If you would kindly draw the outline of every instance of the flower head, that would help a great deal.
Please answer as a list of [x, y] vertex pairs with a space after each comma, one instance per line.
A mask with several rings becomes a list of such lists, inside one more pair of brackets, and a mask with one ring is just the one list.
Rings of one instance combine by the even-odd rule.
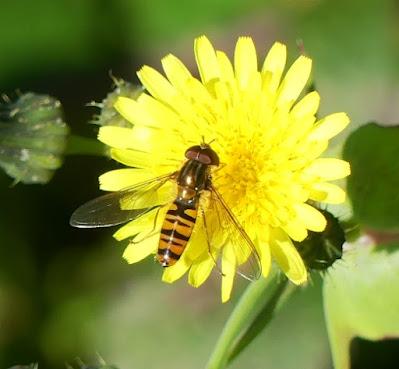
[[16, 183], [21, 182], [27, 184], [44, 184], [50, 181], [55, 172], [62, 164], [64, 151], [66, 146], [69, 129], [63, 119], [63, 111], [60, 101], [50, 96], [29, 92], [21, 95], [13, 102], [5, 96], [0, 104], [0, 167], [10, 176], [14, 178]]
[[[345, 197], [344, 191], [329, 181], [349, 176], [350, 168], [347, 162], [333, 158], [318, 158], [327, 148], [329, 139], [344, 129], [350, 121], [345, 113], [331, 114], [320, 120], [316, 118], [320, 98], [317, 92], [310, 92], [297, 101], [309, 77], [311, 70], [311, 59], [301, 55], [284, 75], [286, 59], [286, 46], [280, 43], [274, 43], [259, 70], [255, 47], [250, 37], [240, 37], [236, 45], [233, 66], [223, 51], [216, 51], [206, 37], [202, 36], [195, 40], [194, 48], [200, 79], [195, 78], [177, 57], [169, 55], [161, 60], [166, 77], [147, 65], [137, 73], [146, 91], [136, 99], [120, 98], [114, 107], [133, 125], [129, 128], [115, 127], [101, 127], [98, 138], [112, 148], [111, 154], [114, 159], [130, 167], [109, 172], [100, 177], [101, 189], [116, 191], [157, 176], [180, 170], [184, 159], [184, 152], [190, 146], [212, 141], [212, 148], [219, 156], [221, 165], [212, 175], [212, 182], [254, 244], [261, 262], [263, 276], [268, 275], [273, 258], [291, 281], [299, 285], [307, 280], [307, 273], [304, 263], [292, 242], [305, 240], [309, 231], [322, 232], [327, 224], [322, 213], [307, 203], [311, 200], [329, 203], [342, 203]], [[222, 257], [222, 301], [229, 299], [237, 265], [241, 262], [237, 257], [235, 264], [224, 262], [234, 251], [221, 228], [209, 251], [203, 233], [195, 230], [181, 259], [173, 266], [165, 269], [163, 279], [171, 283], [189, 270], [189, 283], [197, 287], [206, 280], [215, 264], [210, 252]], [[162, 216], [155, 217], [154, 212], [149, 212], [146, 216], [127, 224], [115, 233], [117, 239], [134, 238], [125, 251], [124, 256], [131, 264], [157, 251]], [[149, 229], [156, 229], [152, 236], [140, 238]], [[154, 201], [140, 205], [155, 206]], [[200, 230], [200, 218], [195, 227]]]

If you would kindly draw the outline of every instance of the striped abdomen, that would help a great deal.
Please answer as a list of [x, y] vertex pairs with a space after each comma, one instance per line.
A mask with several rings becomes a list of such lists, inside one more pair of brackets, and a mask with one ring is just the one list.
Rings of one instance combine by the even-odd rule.
[[190, 205], [184, 202], [176, 200], [170, 207], [167, 213], [162, 227], [158, 250], [157, 255], [157, 259], [161, 265], [165, 267], [173, 265], [177, 262], [182, 254], [191, 235], [197, 216], [197, 201]]

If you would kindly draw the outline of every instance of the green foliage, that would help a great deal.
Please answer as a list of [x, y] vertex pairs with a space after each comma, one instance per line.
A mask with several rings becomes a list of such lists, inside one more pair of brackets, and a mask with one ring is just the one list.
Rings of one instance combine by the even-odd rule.
[[66, 144], [66, 140], [69, 130], [67, 125], [63, 121], [63, 114], [60, 102], [52, 97], [33, 93], [27, 93], [18, 97], [15, 103], [7, 99], [0, 106], [0, 165], [8, 175], [14, 178], [16, 182], [31, 183], [47, 183], [51, 178], [55, 170], [62, 165], [62, 155]]
[[[3, 86], [13, 78], [25, 78], [29, 76], [26, 71], [43, 74], [54, 71], [58, 72], [63, 68], [80, 66], [85, 63], [92, 63], [101, 57], [101, 51], [99, 39], [101, 36], [99, 31], [104, 28], [104, 24], [98, 24], [101, 17], [102, 8], [94, 1], [78, 1], [72, 7], [69, 1], [62, 0], [55, 2], [46, 0], [37, 2], [25, 1], [12, 1], [2, 2], [2, 10], [0, 14], [1, 35], [0, 46], [2, 53], [0, 60], [0, 82]], [[111, 12], [107, 16], [112, 17]], [[107, 44], [102, 42], [101, 46]]]
[[75, 360], [77, 364], [75, 365], [66, 364], [66, 369], [117, 369], [115, 366], [106, 364], [104, 360], [99, 356], [96, 364], [87, 364], [84, 362], [79, 358]]
[[[78, 359], [78, 368], [81, 369], [118, 369], [114, 366], [103, 363], [96, 365], [88, 365], [84, 364], [81, 360]], [[36, 363], [25, 366], [26, 365], [20, 365], [14, 366], [8, 369], [39, 369], [39, 365]], [[66, 364], [66, 369], [75, 369], [74, 367], [68, 364]]]
[[349, 369], [350, 364], [349, 351], [351, 340], [356, 336], [371, 340], [379, 340], [389, 337], [399, 337], [399, 322], [398, 318], [399, 304], [399, 295], [396, 290], [399, 283], [399, 242], [393, 242], [388, 244], [374, 245], [359, 241], [344, 253], [343, 259], [335, 263], [325, 278], [324, 289], [324, 305], [335, 369]]
[[343, 153], [344, 159], [350, 161], [352, 174], [347, 181], [347, 192], [352, 203], [354, 216], [361, 225], [378, 230], [399, 230], [399, 127], [381, 127], [373, 122], [359, 128], [350, 135], [346, 142]]
[[17, 365], [10, 368], [8, 369], [38, 369], [38, 365], [37, 363], [33, 363], [29, 365]]
[[[306, 52], [313, 58], [316, 83], [322, 92], [322, 114], [339, 109], [348, 112], [355, 124], [377, 116], [398, 116], [394, 92], [398, 71], [398, 53], [396, 32], [397, 16], [395, 1], [273, 1], [266, 3], [258, 0], [184, 3], [176, 0], [170, 2], [133, 0], [73, 2], [44, 0], [39, 2], [21, 1], [5, 1], [0, 12], [1, 36], [0, 80], [3, 88], [45, 91], [59, 88], [66, 106], [70, 107], [68, 114], [78, 131], [87, 120], [83, 106], [94, 96], [105, 96], [101, 84], [109, 70], [123, 69], [129, 79], [134, 77], [134, 70], [144, 62], [151, 64], [168, 50], [189, 61], [192, 50], [182, 51], [182, 45], [190, 48], [192, 36], [206, 33], [220, 46], [231, 45], [238, 34], [254, 35], [258, 46], [268, 45], [277, 39], [291, 44], [289, 59], [296, 56], [294, 39], [303, 38]], [[80, 349], [107, 351], [114, 361], [123, 362], [123, 367], [200, 367], [231, 305], [213, 304], [217, 282], [194, 292], [177, 286], [162, 286], [157, 279], [147, 280], [151, 264], [138, 271], [126, 268], [124, 278], [114, 279], [119, 269], [124, 267], [116, 250], [114, 260], [108, 269], [93, 255], [98, 255], [99, 237], [109, 238], [106, 232], [75, 235], [67, 226], [70, 211], [97, 187], [96, 176], [108, 164], [101, 158], [71, 158], [48, 187], [23, 186], [8, 190], [8, 178], [3, 178], [2, 192], [4, 196], [0, 240], [3, 246], [0, 311], [5, 317], [0, 339], [2, 368], [16, 362], [29, 362], [43, 357], [39, 369], [61, 367]], [[265, 313], [242, 322], [244, 329], [234, 342], [236, 352], [240, 341], [246, 349], [231, 367], [272, 368], [320, 368], [329, 366], [321, 312], [313, 308], [319, 300], [301, 293], [302, 299], [296, 304], [291, 299], [286, 314], [271, 310], [272, 299], [262, 302]], [[348, 142], [345, 154], [352, 163], [352, 174], [347, 187], [357, 218], [364, 226], [385, 230], [398, 230], [397, 129], [370, 125], [354, 133]], [[345, 316], [350, 309], [358, 332], [365, 324], [367, 332], [378, 331], [379, 319], [386, 323], [397, 320], [388, 305], [394, 298], [394, 278], [383, 281], [384, 273], [393, 275], [396, 247], [365, 251], [359, 247], [359, 253], [346, 271], [350, 253], [329, 270], [325, 292], [329, 326], [333, 320], [352, 326], [351, 316]], [[68, 141], [68, 154], [105, 154], [95, 141], [75, 136]], [[77, 266], [90, 250], [94, 250], [84, 270], [104, 277], [82, 292], [78, 289], [85, 281]], [[45, 166], [46, 178], [50, 178], [59, 160], [46, 160], [41, 156], [35, 161]], [[28, 137], [7, 137], [7, 145], [15, 144], [19, 150], [32, 142]], [[104, 299], [95, 300], [90, 294], [97, 286], [103, 292], [105, 283], [112, 292]], [[347, 328], [343, 327], [333, 345], [335, 351], [342, 345], [347, 356], [347, 341], [340, 340]], [[107, 100], [111, 109], [97, 123], [116, 122], [111, 100]], [[248, 347], [249, 339], [266, 321], [267, 327], [262, 336]], [[48, 269], [62, 270], [66, 264], [68, 271], [57, 278], [48, 275]], [[86, 335], [87, 322], [94, 319], [96, 334]], [[369, 303], [374, 313], [356, 321], [356, 313], [367, 314]], [[77, 250], [67, 263], [62, 250]], [[26, 318], [14, 307], [16, 303], [27, 307]], [[120, 314], [120, 301], [128, 292], [129, 299]], [[95, 319], [104, 306], [109, 308], [101, 319]], [[379, 283], [378, 288], [369, 284], [372, 276]], [[128, 274], [133, 277], [131, 285], [125, 289]], [[46, 290], [54, 291], [51, 304]], [[20, 282], [26, 273], [30, 284]], [[2, 167], [11, 173], [20, 173], [15, 169]], [[360, 261], [361, 273], [354, 265]], [[365, 302], [360, 305], [360, 290]], [[151, 357], [156, 346], [157, 358]], [[74, 285], [70, 276], [80, 281]], [[389, 307], [386, 317], [383, 304]], [[311, 285], [306, 291], [315, 291]]]

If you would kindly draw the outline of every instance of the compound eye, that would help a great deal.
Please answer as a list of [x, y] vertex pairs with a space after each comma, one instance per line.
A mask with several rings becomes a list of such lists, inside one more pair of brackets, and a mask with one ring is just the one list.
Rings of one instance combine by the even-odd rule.
[[[206, 156], [206, 159], [199, 160], [205, 164], [219, 166], [219, 158], [215, 151], [211, 150], [213, 149], [208, 148], [201, 153], [204, 157]], [[206, 160], [206, 162], [204, 161]]]
[[200, 154], [198, 158], [198, 161], [204, 164], [208, 165], [212, 164], [212, 161], [210, 157], [207, 153], [203, 153], [205, 154]]
[[187, 149], [185, 153], [185, 157], [190, 160], [198, 160], [200, 152], [201, 152], [201, 147], [199, 146], [193, 146], [188, 149]]

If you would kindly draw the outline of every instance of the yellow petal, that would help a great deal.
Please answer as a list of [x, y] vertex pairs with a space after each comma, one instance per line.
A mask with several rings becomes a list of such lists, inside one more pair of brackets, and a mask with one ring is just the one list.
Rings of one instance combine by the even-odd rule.
[[[191, 137], [195, 136], [195, 142], [197, 145], [202, 133], [196, 134], [194, 130], [198, 130], [199, 123], [206, 124], [204, 117], [195, 110], [197, 106], [193, 103], [190, 90], [186, 88], [188, 92], [186, 96], [181, 93], [170, 84], [170, 91], [160, 92], [158, 96], [151, 91], [154, 98], [149, 97], [147, 94], [141, 94], [137, 101], [140, 104], [144, 104], [143, 108], [158, 122], [158, 127], [163, 129], [152, 130], [151, 135], [157, 135], [161, 137], [160, 143], [165, 145], [168, 150], [174, 150], [183, 143], [187, 144]], [[169, 83], [162, 75], [148, 67], [141, 71], [143, 76], [155, 85], [163, 83], [155, 80], [158, 79], [163, 80], [164, 84]], [[195, 81], [200, 82], [192, 77], [187, 82]], [[134, 130], [146, 128], [144, 127], [135, 127]], [[155, 152], [160, 151], [155, 148], [151, 148]], [[174, 141], [174, 146], [168, 143]], [[188, 147], [184, 146], [183, 152]], [[157, 73], [157, 77], [152, 74]]]
[[311, 116], [315, 115], [319, 107], [320, 100], [320, 96], [319, 95], [316, 91], [312, 91], [303, 97], [293, 108], [291, 112], [291, 115], [295, 116], [296, 119], [299, 119], [305, 116], [311, 115]]
[[330, 183], [324, 182], [318, 183], [313, 183], [311, 188], [311, 192], [309, 198], [316, 201], [324, 202], [334, 204], [344, 203], [346, 196], [345, 191], [338, 186]]
[[159, 189], [149, 190], [145, 187], [141, 190], [138, 190], [138, 194], [133, 192], [131, 196], [127, 195], [120, 200], [120, 207], [125, 210], [144, 209], [154, 207], [154, 206], [165, 205], [172, 202], [176, 197], [176, 187], [175, 183], [168, 181], [161, 187]]
[[[149, 211], [145, 214], [123, 226], [114, 233], [113, 236], [116, 240], [120, 241], [124, 239], [138, 235], [137, 240], [140, 240], [147, 236], [160, 230], [161, 225], [165, 215], [167, 208], [164, 208], [159, 211], [156, 209]], [[156, 219], [157, 223], [154, 229], [154, 223]]]
[[259, 247], [257, 247], [258, 253], [260, 258], [262, 270], [262, 274], [265, 278], [269, 275], [271, 267], [271, 258], [270, 247], [268, 243], [260, 242]]
[[288, 71], [279, 89], [279, 94], [277, 102], [277, 107], [290, 107], [298, 97], [302, 91], [305, 86], [308, 79], [310, 75], [312, 62], [311, 59], [304, 56], [300, 56], [293, 64]]
[[222, 297], [222, 303], [227, 302], [230, 298], [234, 280], [236, 267], [235, 262], [235, 258], [234, 251], [228, 246], [223, 249], [222, 266], [222, 274], [223, 272], [222, 280], [222, 291], [221, 289]]
[[209, 40], [205, 36], [201, 36], [195, 40], [194, 49], [196, 60], [201, 78], [201, 79], [205, 85], [212, 80], [219, 78], [219, 67], [218, 62], [215, 51], [212, 45]]
[[162, 59], [162, 65], [166, 75], [169, 80], [174, 86], [180, 90], [184, 90], [185, 86], [187, 80], [193, 78], [190, 72], [185, 66], [176, 56], [170, 54]]
[[151, 168], [158, 164], [154, 162], [154, 157], [145, 152], [128, 149], [120, 149], [112, 148], [110, 153], [112, 158], [117, 161], [125, 165], [133, 167], [144, 168]]
[[202, 285], [206, 280], [209, 276], [214, 266], [215, 266], [214, 261], [211, 257], [206, 254], [206, 257], [202, 260], [195, 262], [191, 267], [189, 273], [189, 278], [188, 280], [190, 284], [194, 287], [198, 287]]
[[285, 67], [286, 59], [286, 45], [276, 42], [272, 47], [266, 57], [262, 69], [262, 75], [265, 80], [268, 79], [267, 84], [268, 91], [275, 92], [278, 87], [280, 82], [281, 76]]
[[257, 56], [255, 46], [251, 38], [249, 37], [240, 37], [236, 45], [234, 57], [234, 62], [235, 72], [236, 78], [241, 89], [244, 89], [248, 86], [249, 82], [253, 75], [257, 73]]
[[230, 82], [232, 84], [235, 78], [234, 74], [234, 70], [232, 65], [229, 59], [225, 53], [221, 51], [217, 51], [216, 53], [217, 59], [219, 65], [220, 75], [221, 80]]
[[304, 174], [313, 176], [320, 179], [328, 181], [343, 178], [350, 174], [350, 167], [349, 163], [343, 160], [332, 158], [320, 158], [313, 161], [303, 172]]
[[[202, 231], [201, 238], [197, 243], [202, 243], [202, 247], [208, 247], [208, 243], [207, 234], [209, 234], [210, 238], [209, 242], [213, 252], [219, 251], [221, 247], [225, 244], [227, 239], [229, 235], [224, 228], [219, 225], [223, 222], [223, 219], [220, 219], [220, 214], [215, 211], [206, 211], [205, 216], [206, 216], [207, 230], [204, 226], [200, 226], [203, 222], [203, 217], [198, 218], [199, 225], [194, 230], [194, 234], [196, 237], [197, 229]], [[209, 198], [205, 197], [208, 194], [204, 194], [204, 196], [202, 196], [200, 205], [202, 209], [208, 209], [208, 204]]]
[[[150, 152], [154, 154], [163, 155], [162, 147], [165, 147], [170, 150], [169, 142], [174, 142], [180, 149], [182, 146], [182, 142], [174, 132], [169, 130], [163, 130], [150, 128], [142, 126], [137, 126], [131, 129], [127, 128], [111, 126], [100, 127], [98, 139], [102, 142], [111, 147], [121, 149], [131, 149], [146, 152]], [[184, 152], [185, 149], [181, 150]]]
[[158, 122], [158, 127], [165, 127], [168, 129], [175, 129], [180, 130], [183, 123], [180, 116], [172, 109], [168, 106], [157, 100], [151, 96], [147, 94], [141, 94], [137, 100], [140, 105], [152, 116], [154, 120]]
[[138, 243], [130, 242], [123, 254], [123, 258], [130, 264], [135, 263], [142, 260], [152, 253], [156, 252], [158, 245], [159, 233], [145, 239]]
[[154, 120], [147, 110], [143, 109], [143, 107], [134, 100], [126, 97], [119, 97], [114, 105], [115, 109], [127, 120], [135, 125], [141, 125], [149, 127], [161, 127], [160, 123]]
[[177, 91], [172, 85], [164, 76], [154, 69], [148, 66], [143, 66], [137, 74], [144, 87], [148, 90], [151, 95], [160, 100], [166, 103], [170, 104], [174, 99], [177, 93]]
[[281, 227], [289, 236], [292, 239], [299, 242], [304, 240], [307, 237], [308, 233], [305, 225], [302, 221], [302, 220], [297, 217], [297, 218], [293, 219], [288, 223], [281, 226]]
[[309, 138], [313, 140], [328, 140], [336, 135], [346, 128], [350, 121], [348, 116], [344, 113], [336, 113], [327, 116], [319, 121], [315, 126], [310, 134]]
[[307, 279], [307, 271], [302, 259], [298, 252], [285, 232], [277, 228], [272, 231], [271, 238], [271, 252], [280, 267], [291, 281], [296, 284], [300, 284], [304, 283]]
[[312, 206], [305, 203], [297, 204], [294, 206], [298, 216], [303, 222], [307, 229], [316, 232], [320, 232], [324, 230], [326, 226], [326, 220], [322, 213]]
[[[328, 147], [328, 140], [308, 141], [302, 142], [299, 146], [298, 144], [292, 152], [294, 156], [294, 153], [297, 158], [290, 161], [291, 163], [295, 163], [297, 161], [302, 163], [307, 164], [312, 161], [319, 157]], [[297, 167], [297, 169], [303, 168], [305, 165], [300, 166], [302, 167]]]
[[198, 217], [195, 225], [190, 239], [187, 245], [185, 250], [184, 255], [188, 260], [195, 261], [199, 256], [205, 252], [208, 252], [208, 242], [204, 227], [202, 218]]
[[146, 169], [132, 169], [126, 168], [124, 169], [119, 169], [110, 171], [103, 174], [99, 177], [100, 189], [107, 191], [119, 191], [125, 189], [138, 183], [140, 183], [156, 177], [154, 173]]
[[163, 282], [172, 283], [179, 279], [186, 273], [192, 263], [182, 256], [176, 264], [172, 266], [165, 268], [162, 277]]
[[111, 147], [123, 149], [130, 148], [134, 149], [134, 146], [132, 146], [132, 141], [134, 138], [133, 130], [130, 128], [119, 127], [113, 126], [100, 127], [98, 135], [98, 140]]
[[195, 100], [197, 109], [201, 109], [200, 113], [205, 119], [205, 123], [212, 123], [216, 120], [213, 114], [209, 114], [209, 110], [214, 111], [213, 108], [216, 107], [214, 101], [209, 93], [209, 91], [198, 79], [192, 78], [186, 82], [186, 87], [190, 92], [191, 98]]

